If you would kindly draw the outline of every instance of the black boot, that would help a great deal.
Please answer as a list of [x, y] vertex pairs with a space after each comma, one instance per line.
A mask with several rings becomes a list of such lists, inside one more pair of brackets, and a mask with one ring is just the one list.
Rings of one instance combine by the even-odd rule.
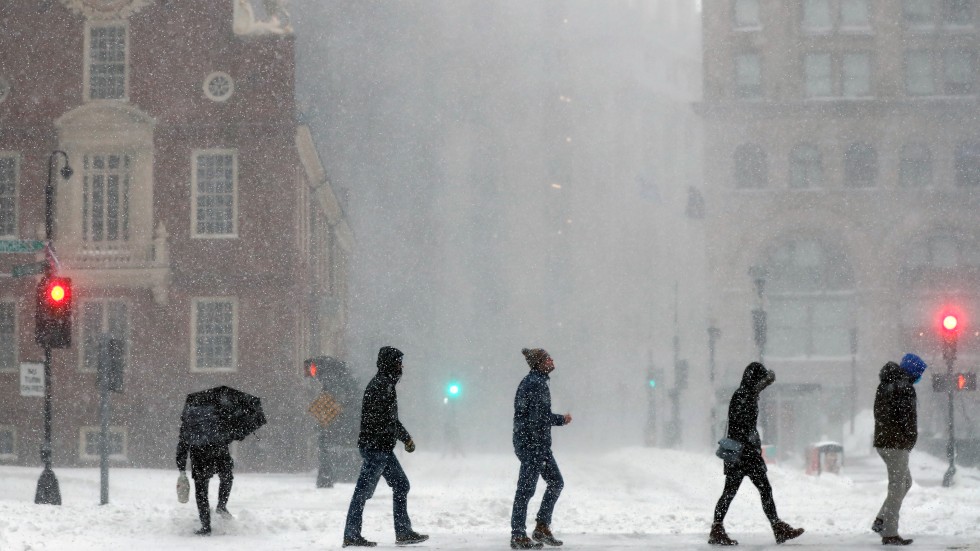
[[911, 539], [905, 539], [900, 536], [896, 535], [897, 536], [882, 537], [882, 545], [909, 545], [914, 541]]
[[525, 535], [519, 536], [512, 536], [510, 542], [510, 547], [513, 549], [539, 549], [543, 548], [543, 544], [539, 542], [535, 542]]
[[210, 536], [211, 534], [211, 528], [209, 527], [203, 527], [195, 531], [195, 534], [201, 536]]
[[871, 530], [876, 533], [881, 533], [883, 530], [883, 519], [877, 517], [873, 522], [872, 527], [871, 525]]
[[791, 539], [797, 538], [804, 533], [804, 528], [795, 528], [782, 521], [777, 521], [772, 525], [773, 531], [777, 544], [780, 544]]
[[352, 538], [344, 538], [342, 547], [375, 547], [378, 543], [370, 541], [359, 535]]
[[429, 535], [420, 534], [414, 531], [410, 531], [396, 536], [396, 545], [406, 545], [424, 542], [429, 539]]
[[713, 523], [709, 535], [708, 543], [712, 545], [718, 545], [729, 546], [738, 545], [738, 542], [727, 535], [722, 523]]

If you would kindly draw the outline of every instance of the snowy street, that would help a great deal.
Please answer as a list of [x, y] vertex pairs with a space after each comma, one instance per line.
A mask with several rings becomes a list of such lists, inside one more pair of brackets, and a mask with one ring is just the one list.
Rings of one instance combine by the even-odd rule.
[[[317, 491], [312, 473], [299, 475], [237, 473], [229, 507], [236, 519], [217, 521], [210, 539], [192, 535], [198, 524], [194, 503], [177, 504], [175, 492], [176, 471], [117, 469], [111, 471], [110, 505], [100, 507], [98, 469], [55, 468], [64, 498], [62, 507], [32, 504], [39, 468], [1, 467], [4, 492], [0, 500], [0, 548], [4, 551], [230, 549], [267, 550], [339, 549], [352, 483]], [[554, 530], [567, 549], [709, 549], [706, 540], [712, 509], [723, 484], [720, 461], [706, 454], [643, 448], [626, 448], [593, 455], [556, 452], [566, 483], [555, 513]], [[510, 507], [519, 463], [510, 455], [471, 454], [456, 459], [422, 451], [410, 455], [398, 452], [412, 483], [409, 506], [415, 529], [432, 537], [418, 549], [508, 549]], [[841, 475], [807, 476], [798, 467], [774, 466], [769, 470], [781, 518], [807, 529], [806, 535], [779, 548], [842, 549], [881, 549], [879, 538], [868, 529], [885, 493], [885, 471], [877, 456], [854, 458]], [[911, 456], [914, 485], [904, 504], [900, 534], [915, 539], [914, 549], [980, 549], [980, 471], [960, 468], [955, 488], [941, 488], [944, 463], [917, 451]], [[746, 479], [725, 523], [730, 535], [741, 542], [740, 548], [777, 549], [762, 513], [757, 492]], [[383, 548], [395, 548], [392, 529], [390, 489], [382, 483], [366, 510], [363, 534]], [[544, 488], [540, 484], [529, 515], [532, 519]], [[216, 478], [211, 485], [212, 505], [218, 492]]]

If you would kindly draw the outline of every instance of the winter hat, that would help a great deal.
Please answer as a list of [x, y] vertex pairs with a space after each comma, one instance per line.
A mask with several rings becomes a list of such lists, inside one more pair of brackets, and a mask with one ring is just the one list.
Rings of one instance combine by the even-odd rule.
[[388, 346], [380, 348], [377, 362], [377, 366], [380, 371], [388, 371], [393, 369], [403, 356], [402, 352], [396, 348]]
[[911, 353], [907, 353], [901, 360], [900, 365], [901, 369], [907, 373], [912, 378], [913, 382], [917, 382], [920, 380], [923, 373], [927, 368], [927, 364], [918, 355]]
[[536, 348], [532, 349], [524, 348], [521, 351], [531, 369], [536, 369], [550, 357], [547, 351], [542, 348]]

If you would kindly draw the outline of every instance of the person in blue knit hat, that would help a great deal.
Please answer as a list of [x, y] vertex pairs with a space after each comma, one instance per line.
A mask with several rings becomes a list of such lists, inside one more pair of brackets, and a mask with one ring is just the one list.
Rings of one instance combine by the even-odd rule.
[[879, 372], [880, 382], [877, 389], [874, 406], [874, 446], [886, 465], [888, 477], [888, 490], [887, 495], [872, 525], [872, 530], [882, 535], [882, 545], [909, 545], [914, 540], [902, 538], [898, 533], [898, 528], [901, 505], [912, 483], [909, 467], [909, 455], [917, 440], [917, 397], [913, 385], [918, 382], [928, 365], [917, 355], [908, 352], [898, 364], [888, 361]]

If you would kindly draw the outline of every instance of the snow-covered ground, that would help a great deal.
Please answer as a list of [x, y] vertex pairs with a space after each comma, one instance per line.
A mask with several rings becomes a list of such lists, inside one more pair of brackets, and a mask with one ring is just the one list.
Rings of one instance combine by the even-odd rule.
[[[229, 508], [237, 517], [231, 521], [215, 520], [214, 535], [205, 539], [191, 534], [198, 525], [194, 503], [177, 504], [175, 491], [176, 471], [112, 469], [109, 505], [99, 506], [99, 470], [56, 468], [64, 502], [63, 506], [40, 506], [32, 503], [40, 468], [1, 467], [0, 475], [0, 551], [73, 550], [261, 550], [338, 549], [352, 484], [341, 484], [332, 489], [315, 489], [313, 474], [296, 475], [237, 473]], [[647, 549], [710, 548], [705, 544], [713, 507], [723, 484], [720, 461], [711, 455], [649, 448], [625, 448], [594, 454], [556, 453], [567, 484], [556, 511], [553, 528], [568, 549]], [[510, 511], [518, 465], [513, 455], [471, 454], [459, 459], [422, 451], [410, 455], [399, 453], [412, 484], [409, 507], [415, 529], [431, 535], [430, 541], [416, 547], [430, 549], [508, 549]], [[772, 466], [770, 474], [780, 515], [791, 524], [806, 527], [806, 535], [780, 548], [847, 549], [880, 549], [880, 539], [868, 529], [886, 491], [885, 472], [878, 456], [850, 458], [843, 475], [806, 476], [798, 466]], [[954, 488], [941, 488], [944, 463], [917, 451], [912, 456], [914, 484], [904, 504], [901, 534], [915, 539], [915, 549], [980, 549], [980, 471], [961, 468]], [[730, 512], [725, 526], [744, 548], [776, 549], [756, 492], [747, 479]], [[382, 483], [367, 508], [363, 533], [384, 548], [393, 548], [390, 489]], [[530, 510], [531, 520], [544, 487], [540, 485]], [[212, 504], [217, 490], [217, 479], [212, 482]]]

